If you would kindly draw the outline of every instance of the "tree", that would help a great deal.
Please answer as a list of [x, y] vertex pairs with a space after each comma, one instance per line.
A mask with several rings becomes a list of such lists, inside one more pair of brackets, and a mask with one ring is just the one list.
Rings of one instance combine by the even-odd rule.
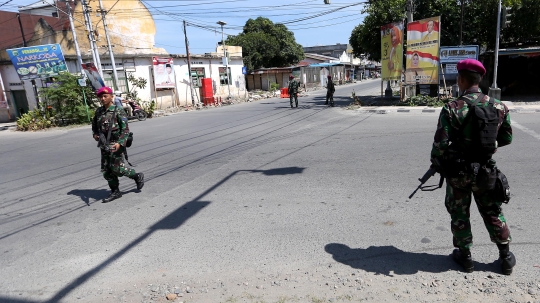
[[248, 70], [258, 69], [264, 67], [283, 67], [292, 65], [297, 63], [304, 58], [303, 48], [300, 44], [296, 43], [293, 32], [289, 31], [285, 25], [281, 24], [275, 24], [267, 18], [259, 17], [256, 20], [249, 19], [243, 28], [243, 32], [235, 36], [229, 36], [226, 41], [226, 45], [236, 45], [242, 47], [244, 63]]
[[[80, 75], [75, 75], [67, 72], [63, 72], [53, 78], [54, 82], [47, 87], [41, 88], [39, 92], [40, 97], [44, 99], [46, 107], [52, 109], [54, 116], [58, 119], [65, 119], [72, 123], [83, 123], [88, 122], [88, 117], [92, 116], [93, 110], [99, 103], [88, 79], [85, 87], [79, 86], [78, 81], [81, 77]], [[85, 98], [90, 111], [88, 113], [85, 103]]]
[[387, 24], [401, 20], [405, 18], [405, 14], [404, 10], [405, 4], [405, 0], [372, 0], [363, 8], [362, 13], [367, 15], [364, 19], [363, 23], [355, 27], [352, 32], [348, 43], [353, 47], [353, 54], [357, 57], [365, 56], [371, 60], [377, 61], [381, 61], [381, 26]]
[[[483, 49], [494, 50], [495, 44], [498, 0], [414, 0], [416, 7], [414, 14], [414, 21], [435, 16], [441, 16], [442, 31], [440, 35], [442, 46], [452, 46], [459, 45], [460, 39], [461, 13], [461, 5], [462, 1], [464, 9], [462, 30], [462, 41], [464, 45], [478, 45]], [[367, 14], [362, 24], [355, 27], [352, 32], [349, 41], [356, 56], [366, 55], [370, 59], [379, 61], [381, 57], [380, 36], [380, 26], [403, 19], [405, 15], [405, 0], [370, 0], [362, 12]], [[516, 42], [537, 41], [540, 36], [540, 0], [503, 0], [503, 5], [513, 7], [510, 26], [501, 31], [503, 42]]]

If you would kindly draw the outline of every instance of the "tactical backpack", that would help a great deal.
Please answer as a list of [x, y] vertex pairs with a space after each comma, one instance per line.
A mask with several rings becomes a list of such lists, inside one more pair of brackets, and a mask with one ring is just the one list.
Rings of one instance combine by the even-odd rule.
[[471, 124], [472, 128], [472, 145], [470, 150], [473, 160], [481, 162], [489, 160], [495, 152], [497, 147], [497, 138], [499, 119], [499, 114], [492, 97], [487, 104], [478, 103], [484, 98], [485, 94], [480, 94], [477, 99], [473, 102], [465, 98], [465, 101], [469, 108], [469, 114], [464, 122], [464, 125]]

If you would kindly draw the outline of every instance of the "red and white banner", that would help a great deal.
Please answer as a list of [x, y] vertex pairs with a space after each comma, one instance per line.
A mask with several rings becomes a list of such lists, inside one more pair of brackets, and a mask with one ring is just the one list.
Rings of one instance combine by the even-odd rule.
[[166, 58], [152, 57], [153, 64], [154, 82], [156, 89], [164, 89], [175, 88], [175, 78], [173, 60], [172, 58]]
[[406, 64], [405, 80], [407, 84], [438, 84], [439, 57], [440, 39], [440, 17], [433, 17], [409, 23], [407, 26], [407, 41]]

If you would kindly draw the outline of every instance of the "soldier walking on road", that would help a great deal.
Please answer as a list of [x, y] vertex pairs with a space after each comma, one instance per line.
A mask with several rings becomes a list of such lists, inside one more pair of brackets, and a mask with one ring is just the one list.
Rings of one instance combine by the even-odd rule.
[[103, 106], [96, 110], [92, 123], [93, 138], [100, 143], [98, 145], [101, 149], [101, 171], [111, 190], [110, 194], [107, 198], [103, 199], [103, 203], [110, 202], [122, 196], [119, 190], [119, 176], [125, 176], [135, 180], [136, 186], [138, 190], [142, 189], [144, 185], [144, 173], [138, 173], [132, 168], [126, 167], [124, 161], [124, 154], [129, 135], [128, 120], [125, 111], [120, 107], [113, 104], [114, 98], [112, 89], [108, 87], [102, 87], [95, 93]]
[[471, 196], [473, 196], [491, 239], [498, 246], [502, 272], [509, 276], [516, 263], [515, 256], [508, 250], [511, 238], [509, 229], [501, 208], [502, 203], [509, 201], [509, 187], [505, 176], [498, 170], [492, 157], [497, 148], [510, 144], [512, 140], [511, 122], [508, 108], [499, 100], [484, 95], [479, 88], [479, 84], [486, 72], [481, 62], [473, 59], [461, 60], [457, 65], [458, 72], [457, 83], [463, 94], [456, 100], [445, 104], [441, 111], [431, 153], [433, 167], [445, 177], [447, 182], [445, 205], [451, 217], [451, 229], [453, 236], [453, 244], [456, 248], [452, 254], [455, 261], [463, 267], [466, 272], [473, 272], [474, 266], [470, 250], [473, 242], [470, 219]]
[[289, 79], [290, 79], [288, 87], [288, 91], [290, 98], [290, 104], [292, 109], [293, 107], [293, 97], [295, 102], [295, 107], [298, 107], [298, 92], [300, 84], [295, 80], [293, 75], [290, 75]]
[[328, 105], [329, 99], [331, 103], [329, 104], [332, 106], [334, 105], [333, 96], [333, 95], [335, 91], [335, 86], [333, 82], [332, 77], [333, 76], [329, 75], [327, 77], [327, 84], [326, 88], [327, 88], [326, 100], [325, 105]]

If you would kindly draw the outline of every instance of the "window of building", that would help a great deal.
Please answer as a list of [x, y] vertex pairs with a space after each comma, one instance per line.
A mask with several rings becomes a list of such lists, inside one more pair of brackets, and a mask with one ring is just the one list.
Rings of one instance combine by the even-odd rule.
[[[118, 90], [128, 94], [129, 91], [129, 87], [126, 73], [123, 71], [117, 70], [117, 74], [119, 83], [117, 84]], [[115, 87], [114, 84], [114, 79], [113, 72], [112, 70], [108, 71], [106, 69], [103, 73], [103, 79], [106, 86], [111, 87]]]
[[230, 66], [228, 69], [228, 78], [227, 75], [227, 71], [225, 67], [219, 67], [219, 73], [220, 81], [220, 85], [228, 85], [231, 81], [231, 77]]
[[202, 78], [205, 78], [205, 68], [203, 67], [192, 67], [191, 70], [192, 84], [193, 82], [194, 87], [201, 87], [202, 83]]

